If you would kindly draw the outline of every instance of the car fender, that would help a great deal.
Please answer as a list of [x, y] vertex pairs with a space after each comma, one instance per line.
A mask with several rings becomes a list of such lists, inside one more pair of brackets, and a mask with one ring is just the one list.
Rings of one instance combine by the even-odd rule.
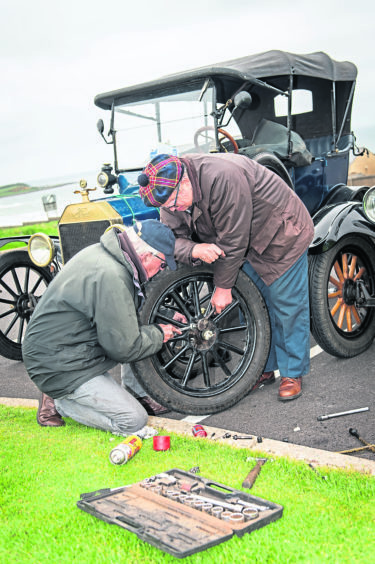
[[30, 238], [30, 235], [26, 235], [24, 236], [13, 236], [0, 238], [0, 249], [6, 245], [10, 243], [15, 243], [15, 242], [19, 243], [23, 243], [27, 245]]
[[331, 248], [341, 239], [346, 236], [355, 234], [364, 237], [369, 240], [375, 246], [375, 225], [368, 220], [364, 213], [361, 202], [346, 202], [345, 203], [328, 205], [320, 210], [313, 216], [314, 228], [314, 238], [309, 248], [309, 254], [319, 254], [327, 251]]
[[[26, 235], [22, 236], [12, 236], [0, 238], [0, 249], [6, 245], [10, 243], [23, 243], [27, 245], [31, 236], [32, 235]], [[57, 242], [59, 240], [58, 236], [50, 235], [48, 235], [52, 241]]]

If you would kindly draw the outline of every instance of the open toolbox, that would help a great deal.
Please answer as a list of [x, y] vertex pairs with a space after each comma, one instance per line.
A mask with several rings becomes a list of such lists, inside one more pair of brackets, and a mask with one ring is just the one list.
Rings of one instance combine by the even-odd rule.
[[247, 533], [260, 528], [281, 517], [283, 510], [282, 506], [186, 471], [175, 468], [136, 483], [113, 489], [105, 489], [83, 494], [77, 504], [79, 508], [110, 524], [116, 524], [134, 533], [142, 540], [178, 558], [182, 558], [203, 550], [230, 539], [234, 534], [240, 537]]

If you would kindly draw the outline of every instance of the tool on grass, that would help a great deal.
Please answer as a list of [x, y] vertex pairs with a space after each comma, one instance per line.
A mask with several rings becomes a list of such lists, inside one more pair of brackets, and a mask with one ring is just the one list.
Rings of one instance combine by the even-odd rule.
[[224, 439], [231, 438], [231, 434], [229, 433], [225, 433], [225, 434], [219, 437], [214, 438], [213, 441], [220, 440], [220, 439]]
[[[115, 524], [130, 532], [134, 533], [143, 541], [147, 542], [176, 557], [183, 558], [214, 546], [235, 536], [241, 537], [274, 521], [282, 516], [283, 506], [274, 503], [224, 484], [191, 473], [177, 468], [168, 471], [116, 489], [111, 489], [83, 494], [77, 504], [79, 508], [106, 522]], [[170, 485], [171, 480], [176, 483]], [[229, 546], [230, 562], [231, 551]]]
[[189, 474], [190, 473], [196, 474], [200, 472], [200, 468], [199, 466], [195, 466], [193, 467], [189, 470]]
[[313, 465], [314, 464], [308, 463], [308, 466], [313, 470], [315, 474], [324, 480], [328, 479], [327, 478], [327, 476], [323, 475], [320, 474]]
[[355, 437], [370, 450], [375, 453], [375, 446], [373, 445], [372, 445], [359, 436], [357, 429], [353, 428], [349, 428], [349, 433], [353, 436]]
[[240, 498], [235, 498], [227, 499], [226, 501], [214, 499], [212, 497], [208, 497], [196, 494], [192, 494], [192, 497], [196, 500], [212, 503], [230, 511], [238, 512], [242, 512], [243, 509], [247, 507], [247, 508], [254, 509], [258, 511], [265, 511], [269, 509], [269, 505], [262, 506], [255, 503], [250, 503], [245, 501]]
[[363, 407], [365, 408], [361, 408], [348, 411], [318, 416], [317, 419], [318, 421], [322, 421], [336, 417], [353, 414], [362, 412], [370, 410], [369, 409], [369, 407]]
[[251, 489], [255, 482], [255, 481], [259, 474], [263, 465], [267, 462], [268, 458], [258, 458], [256, 464], [249, 473], [246, 477], [242, 484], [242, 487], [245, 488]]

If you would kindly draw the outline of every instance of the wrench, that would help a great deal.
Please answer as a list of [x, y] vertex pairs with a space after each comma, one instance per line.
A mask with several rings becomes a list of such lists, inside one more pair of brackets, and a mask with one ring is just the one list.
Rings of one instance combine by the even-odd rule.
[[267, 506], [261, 506], [257, 504], [251, 503], [246, 502], [238, 498], [233, 500], [234, 503], [227, 503], [223, 501], [218, 501], [214, 498], [193, 494], [195, 499], [211, 503], [215, 505], [221, 506], [231, 511], [241, 512], [246, 507], [260, 511], [264, 511], [270, 508]]

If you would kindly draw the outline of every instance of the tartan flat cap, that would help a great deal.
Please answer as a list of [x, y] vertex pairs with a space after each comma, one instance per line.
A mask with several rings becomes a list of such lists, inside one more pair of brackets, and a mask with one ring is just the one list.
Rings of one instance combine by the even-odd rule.
[[153, 158], [147, 165], [138, 177], [138, 182], [140, 186], [139, 193], [147, 207], [160, 207], [167, 201], [171, 194], [177, 187], [182, 178], [184, 171], [183, 165], [177, 157], [165, 154], [160, 154]]

